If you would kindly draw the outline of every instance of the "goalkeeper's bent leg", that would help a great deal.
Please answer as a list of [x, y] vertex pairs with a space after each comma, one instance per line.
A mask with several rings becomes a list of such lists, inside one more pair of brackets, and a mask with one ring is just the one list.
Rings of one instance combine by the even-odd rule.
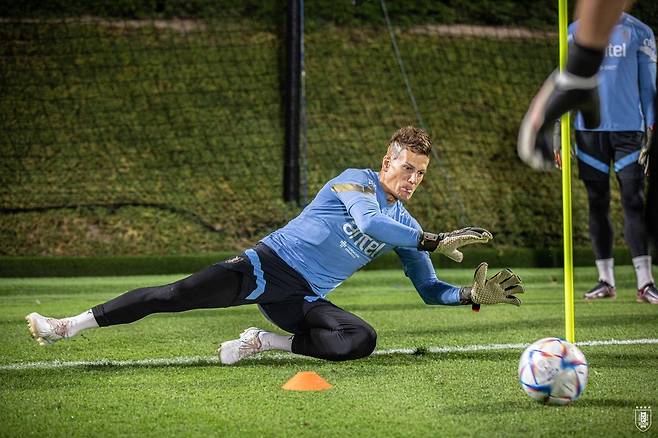
[[213, 265], [186, 278], [167, 285], [141, 288], [127, 292], [105, 303], [93, 307], [92, 312], [99, 326], [108, 326], [133, 322], [153, 313], [170, 312], [180, 312], [195, 309], [229, 307], [234, 303], [240, 292], [242, 274], [217, 265]]
[[340, 308], [326, 301], [317, 301], [304, 316], [301, 331], [295, 333], [292, 343], [292, 352], [298, 354], [334, 361], [353, 360], [369, 356], [375, 350], [377, 335], [375, 330], [365, 321], [355, 315]]

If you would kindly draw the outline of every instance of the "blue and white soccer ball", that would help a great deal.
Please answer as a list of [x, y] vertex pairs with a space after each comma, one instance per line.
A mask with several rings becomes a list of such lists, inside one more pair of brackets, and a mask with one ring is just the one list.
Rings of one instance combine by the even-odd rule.
[[521, 357], [518, 372], [520, 384], [525, 392], [533, 399], [546, 404], [557, 405], [565, 405], [574, 401], [582, 394], [588, 381], [588, 364], [584, 355], [578, 347], [562, 339], [556, 338], [545, 338], [535, 342], [525, 349]]

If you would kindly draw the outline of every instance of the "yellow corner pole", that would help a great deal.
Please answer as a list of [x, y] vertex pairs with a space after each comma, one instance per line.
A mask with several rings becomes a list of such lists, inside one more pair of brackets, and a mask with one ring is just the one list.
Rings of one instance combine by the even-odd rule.
[[[562, 171], [563, 226], [564, 274], [565, 318], [566, 341], [575, 342], [575, 326], [574, 303], [573, 276], [572, 218], [571, 185], [571, 156], [570, 133], [570, 116], [568, 112], [561, 117]], [[567, 37], [568, 16], [567, 5], [567, 0], [558, 0], [559, 4], [559, 60], [560, 70], [565, 70], [568, 50]]]

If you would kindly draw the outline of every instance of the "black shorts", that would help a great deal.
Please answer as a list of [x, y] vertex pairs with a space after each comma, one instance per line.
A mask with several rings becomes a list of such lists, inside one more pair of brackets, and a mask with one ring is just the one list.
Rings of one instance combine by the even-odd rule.
[[583, 180], [596, 181], [605, 181], [609, 179], [610, 168], [611, 162], [618, 179], [642, 179], [644, 176], [642, 168], [637, 161], [642, 147], [643, 133], [636, 131], [576, 131], [577, 156], [578, 160], [579, 178]]
[[315, 300], [319, 298], [312, 290], [309, 284], [303, 277], [276, 254], [273, 250], [263, 243], [258, 243], [255, 247], [247, 250], [238, 256], [215, 264], [215, 266], [241, 273], [242, 279], [237, 302], [233, 305], [254, 304], [284, 303], [301, 299]]
[[273, 250], [263, 243], [259, 244], [236, 257], [216, 264], [224, 268], [242, 273], [241, 288], [238, 299], [233, 305], [257, 304], [265, 317], [271, 322], [287, 332], [296, 333], [307, 329], [305, 325], [306, 315], [313, 309], [321, 308], [326, 321], [352, 321], [358, 318], [315, 294], [306, 280], [277, 255]]

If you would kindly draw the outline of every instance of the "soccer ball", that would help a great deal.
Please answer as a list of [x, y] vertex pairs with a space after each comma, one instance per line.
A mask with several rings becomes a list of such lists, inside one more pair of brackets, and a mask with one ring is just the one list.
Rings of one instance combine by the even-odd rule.
[[533, 399], [546, 404], [557, 405], [566, 405], [577, 399], [584, 390], [588, 380], [588, 364], [584, 355], [576, 346], [562, 339], [556, 338], [546, 338], [537, 341], [530, 345], [523, 353], [521, 357], [518, 370], [519, 380], [524, 391]]

